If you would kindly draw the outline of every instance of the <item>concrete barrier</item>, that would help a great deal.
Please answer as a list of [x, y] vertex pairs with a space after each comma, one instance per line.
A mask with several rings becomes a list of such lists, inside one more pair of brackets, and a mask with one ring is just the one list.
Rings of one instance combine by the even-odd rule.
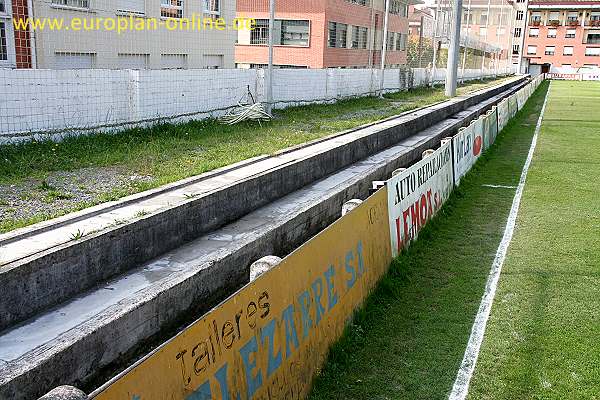
[[[259, 209], [235, 222], [197, 239], [147, 264], [159, 265], [170, 260], [177, 260], [178, 269], [145, 289], [107, 307], [96, 315], [9, 362], [7, 368], [0, 368], [0, 396], [17, 399], [38, 396], [50, 387], [65, 383], [88, 382], [105, 367], [142, 344], [148, 339], [175, 326], [181, 326], [190, 316], [199, 315], [249, 281], [249, 263], [265, 254], [285, 254], [339, 217], [339, 206], [345, 199], [366, 197], [373, 181], [388, 178], [394, 170], [417, 161], [425, 149], [436, 147], [442, 138], [454, 133], [471, 119], [483, 113], [507, 93], [481, 102], [412, 136], [401, 140], [395, 145], [334, 174]], [[380, 135], [374, 127], [367, 127], [365, 134]], [[146, 267], [142, 264], [134, 272], [143, 275]], [[26, 324], [21, 329], [34, 329]], [[383, 124], [392, 124], [391, 119]], [[108, 343], [105, 338], [113, 339]]]
[[[93, 393], [95, 400], [113, 400], [131, 397], [184, 399], [195, 398], [258, 398], [268, 396], [274, 391], [286, 398], [305, 398], [309, 391], [312, 379], [324, 361], [329, 347], [341, 334], [355, 309], [361, 304], [386, 270], [391, 258], [416, 238], [419, 231], [442, 206], [454, 188], [452, 140], [446, 140], [437, 150], [425, 153], [422, 160], [396, 174], [383, 185], [378, 181], [373, 181], [373, 187], [383, 187], [357, 207], [355, 212], [347, 214], [281, 262], [277, 267], [269, 270], [176, 336]], [[416, 182], [414, 190], [402, 191], [403, 182]], [[245, 322], [235, 330], [235, 321], [246, 312]], [[415, 178], [423, 170], [430, 171], [425, 180]], [[483, 117], [471, 125], [475, 132]], [[263, 311], [260, 321], [256, 315], [261, 307]]]
[[[498, 86], [408, 113], [280, 152], [272, 157], [260, 158], [175, 184], [133, 197], [135, 202], [146, 198], [158, 211], [119, 226], [109, 225], [78, 240], [71, 240], [72, 233], [61, 227], [74, 222], [68, 217], [38, 225], [0, 236], [0, 253], [11, 254], [31, 246], [35, 252], [2, 264], [0, 270], [0, 285], [5, 293], [0, 306], [0, 330], [22, 321], [49, 307], [56, 305], [97, 284], [127, 271], [219, 227], [238, 219], [247, 213], [364, 158], [395, 145], [402, 140], [472, 106], [483, 102], [522, 83], [525, 78], [517, 78]], [[99, 220], [106, 218], [103, 213], [117, 213], [121, 206], [130, 206], [133, 198], [126, 198], [121, 201], [94, 208], [90, 213]], [[220, 187], [209, 186], [208, 192], [196, 194], [191, 198], [184, 197], [185, 190], [195, 185], [202, 185], [210, 180], [219, 183]], [[55, 240], [54, 230], [62, 229], [63, 240], [46, 246], [47, 241]], [[85, 220], [89, 215], [84, 211], [75, 216], [76, 221]], [[176, 188], [181, 193], [174, 199], [169, 188]]]
[[279, 265], [260, 276], [162, 346], [92, 394], [95, 400], [148, 399], [170, 399], [175, 400], [194, 399], [237, 398], [252, 399], [269, 398], [278, 392], [277, 398], [303, 399], [308, 395], [312, 379], [326, 359], [328, 347], [339, 338], [352, 315], [385, 272], [391, 259], [390, 241], [387, 232], [387, 192], [385, 188], [369, 198], [352, 212], [341, 218], [284, 259]]

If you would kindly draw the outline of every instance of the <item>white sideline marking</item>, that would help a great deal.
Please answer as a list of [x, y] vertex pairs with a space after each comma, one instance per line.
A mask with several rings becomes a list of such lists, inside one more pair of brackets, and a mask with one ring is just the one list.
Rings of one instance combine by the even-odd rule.
[[539, 133], [549, 94], [548, 89], [540, 115], [537, 122], [534, 134], [527, 158], [523, 168], [518, 186], [514, 198], [502, 240], [499, 245], [486, 284], [485, 291], [482, 297], [481, 303], [473, 325], [465, 353], [451, 392], [449, 396], [449, 400], [464, 400], [467, 396], [470, 382], [478, 357], [492, 305], [500, 274], [507, 252], [510, 243], [512, 238], [523, 190], [527, 175], [537, 142], [537, 138]]
[[513, 189], [517, 189], [517, 186], [501, 185], [484, 184], [481, 186], [485, 187], [494, 188], [500, 188]]

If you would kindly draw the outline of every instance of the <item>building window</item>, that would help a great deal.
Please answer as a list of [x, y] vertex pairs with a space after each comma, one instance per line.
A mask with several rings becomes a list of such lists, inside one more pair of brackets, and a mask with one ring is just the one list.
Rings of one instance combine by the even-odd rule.
[[386, 49], [389, 50], [394, 50], [395, 42], [395, 33], [391, 32], [388, 32], [387, 36]]
[[90, 69], [95, 67], [95, 63], [96, 53], [86, 53], [64, 52], [55, 52], [54, 63], [52, 69]]
[[545, 49], [545, 55], [549, 55], [551, 56], [555, 54], [555, 46], [546, 46]]
[[203, 3], [203, 13], [210, 16], [219, 16], [220, 14], [220, 0], [204, 0]]
[[130, 69], [134, 70], [149, 69], [149, 59], [150, 55], [148, 54], [118, 53], [119, 67], [121, 69]]
[[352, 49], [358, 49], [359, 47], [359, 37], [360, 35], [358, 26], [352, 26]]
[[[306, 69], [309, 67], [305, 65], [296, 65], [278, 64], [273, 66], [274, 69]], [[268, 64], [249, 64], [250, 69], [264, 69], [268, 68]]]
[[588, 33], [586, 43], [589, 44], [600, 44], [600, 34], [596, 34]]
[[333, 48], [346, 48], [347, 38], [347, 25], [342, 23], [329, 22], [328, 26], [329, 30], [328, 36], [328, 47]]
[[521, 32], [522, 32], [521, 28], [515, 28], [514, 35], [514, 37], [518, 37], [517, 38], [521, 36]]
[[406, 4], [401, 0], [390, 0], [390, 7], [389, 11], [391, 14], [395, 14], [399, 15], [403, 17], [407, 17], [407, 4]]
[[486, 25], [487, 23], [488, 16], [487, 13], [481, 13], [479, 19], [479, 25]]
[[557, 29], [553, 28], [549, 28], [547, 32], [547, 38], [556, 38], [557, 34]]
[[89, 0], [52, 0], [52, 4], [60, 6], [71, 7], [76, 8], [89, 9]]
[[407, 36], [406, 34], [398, 33], [397, 35], [397, 39], [396, 50], [404, 51], [406, 50]]
[[479, 36], [487, 36], [487, 28], [485, 27], [480, 27], [479, 30]]
[[140, 15], [145, 15], [145, 0], [119, 0], [118, 3], [117, 12], [120, 13]]
[[161, 54], [161, 69], [187, 69], [188, 66], [187, 61], [187, 54]]
[[345, 0], [353, 4], [357, 4], [360, 5], [365, 6], [369, 5], [369, 1], [367, 0]]
[[539, 35], [539, 28], [530, 28], [529, 33], [529, 37], [538, 37]]
[[11, 0], [0, 0], [0, 68], [5, 67], [15, 67], [15, 43], [12, 19], [12, 5]]
[[576, 34], [576, 30], [574, 29], [567, 29], [566, 31], [565, 38], [575, 38]]
[[269, 32], [269, 19], [257, 19], [252, 30], [251, 31], [250, 44], [259, 44], [261, 45], [268, 44]]
[[8, 49], [7, 40], [6, 27], [5, 22], [0, 22], [0, 61], [8, 61]]
[[[274, 20], [274, 45], [301, 46], [309, 46], [310, 22], [307, 20]], [[269, 19], [257, 19], [253, 28], [250, 33], [250, 44], [260, 45], [264, 45], [268, 44], [269, 34]]]
[[563, 49], [563, 55], [568, 56], [574, 55], [573, 54], [573, 50], [574, 50], [573, 46], [565, 46]]
[[600, 47], [586, 47], [585, 54], [585, 56], [600, 56]]
[[368, 37], [368, 28], [366, 27], [359, 27], [359, 49], [367, 49]]
[[368, 30], [366, 27], [352, 26], [352, 49], [367, 49], [367, 44]]
[[203, 68], [208, 69], [220, 69], [224, 67], [224, 56], [219, 54], [217, 55], [205, 55], [207, 54], [203, 55]]
[[527, 48], [527, 54], [530, 55], [535, 55], [537, 52], [537, 46], [533, 45], [534, 46], [530, 45]]
[[515, 55], [519, 55], [520, 45], [516, 44], [517, 45], [513, 45], [512, 54]]
[[464, 10], [462, 14], [462, 24], [467, 25], [469, 24], [469, 21], [471, 13], [467, 10]]
[[52, 0], [52, 4], [54, 5], [68, 7], [83, 9], [89, 9], [89, 0]]
[[161, 0], [161, 6], [160, 10], [161, 14], [161, 17], [166, 18], [183, 18], [183, 0]]
[[523, 20], [524, 14], [524, 12], [519, 10], [518, 12], [517, 10], [516, 16], [516, 20], [520, 21]]
[[534, 22], [540, 22], [541, 20], [541, 13], [539, 12], [532, 12], [531, 17], [531, 21]]
[[278, 24], [281, 24], [281, 36], [280, 43], [275, 43], [282, 45], [305, 46], [309, 46], [309, 36], [310, 28], [308, 20], [281, 20], [275, 25], [276, 29]]

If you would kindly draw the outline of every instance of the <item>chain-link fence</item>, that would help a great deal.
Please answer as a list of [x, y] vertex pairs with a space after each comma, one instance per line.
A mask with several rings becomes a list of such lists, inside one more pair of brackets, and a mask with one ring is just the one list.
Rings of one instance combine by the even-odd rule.
[[[0, 0], [0, 140], [8, 141], [39, 136], [71, 134], [101, 130], [116, 130], [168, 121], [174, 122], [220, 116], [243, 102], [263, 102], [276, 108], [315, 102], [327, 102], [354, 96], [373, 95], [444, 82], [453, 2], [442, 0], [423, 4], [419, 1], [381, 0]], [[463, 6], [459, 79], [463, 80], [505, 74], [510, 71], [509, 53], [514, 17], [512, 4], [505, 0], [466, 0]]]

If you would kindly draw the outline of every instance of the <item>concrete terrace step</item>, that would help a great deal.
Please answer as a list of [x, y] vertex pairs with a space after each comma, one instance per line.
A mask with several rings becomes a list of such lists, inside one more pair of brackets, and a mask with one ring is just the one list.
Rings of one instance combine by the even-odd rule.
[[[87, 210], [9, 233], [0, 236], [0, 286], [3, 290], [0, 305], [0, 329], [5, 329], [97, 285], [101, 282], [124, 273], [146, 262], [237, 219], [258, 208], [362, 159], [396, 144], [403, 139], [473, 105], [477, 104], [522, 82], [524, 78], [518, 77], [497, 86], [431, 106], [287, 150], [272, 156], [261, 157]], [[79, 231], [86, 235], [76, 241], [72, 237]]]
[[339, 216], [342, 203], [349, 198], [365, 198], [372, 181], [388, 178], [394, 169], [409, 165], [419, 159], [423, 150], [437, 146], [441, 138], [449, 135], [497, 102], [503, 96], [496, 96], [480, 103], [401, 141], [393, 146], [259, 208], [234, 222], [196, 239], [149, 262], [143, 263], [116, 278], [105, 281], [95, 287], [0, 334], [0, 358], [8, 363], [0, 366], [0, 398], [32, 398], [59, 384], [90, 381], [98, 371], [167, 327], [191, 321], [248, 281], [248, 267], [251, 262], [267, 254], [285, 255], [331, 223]]

